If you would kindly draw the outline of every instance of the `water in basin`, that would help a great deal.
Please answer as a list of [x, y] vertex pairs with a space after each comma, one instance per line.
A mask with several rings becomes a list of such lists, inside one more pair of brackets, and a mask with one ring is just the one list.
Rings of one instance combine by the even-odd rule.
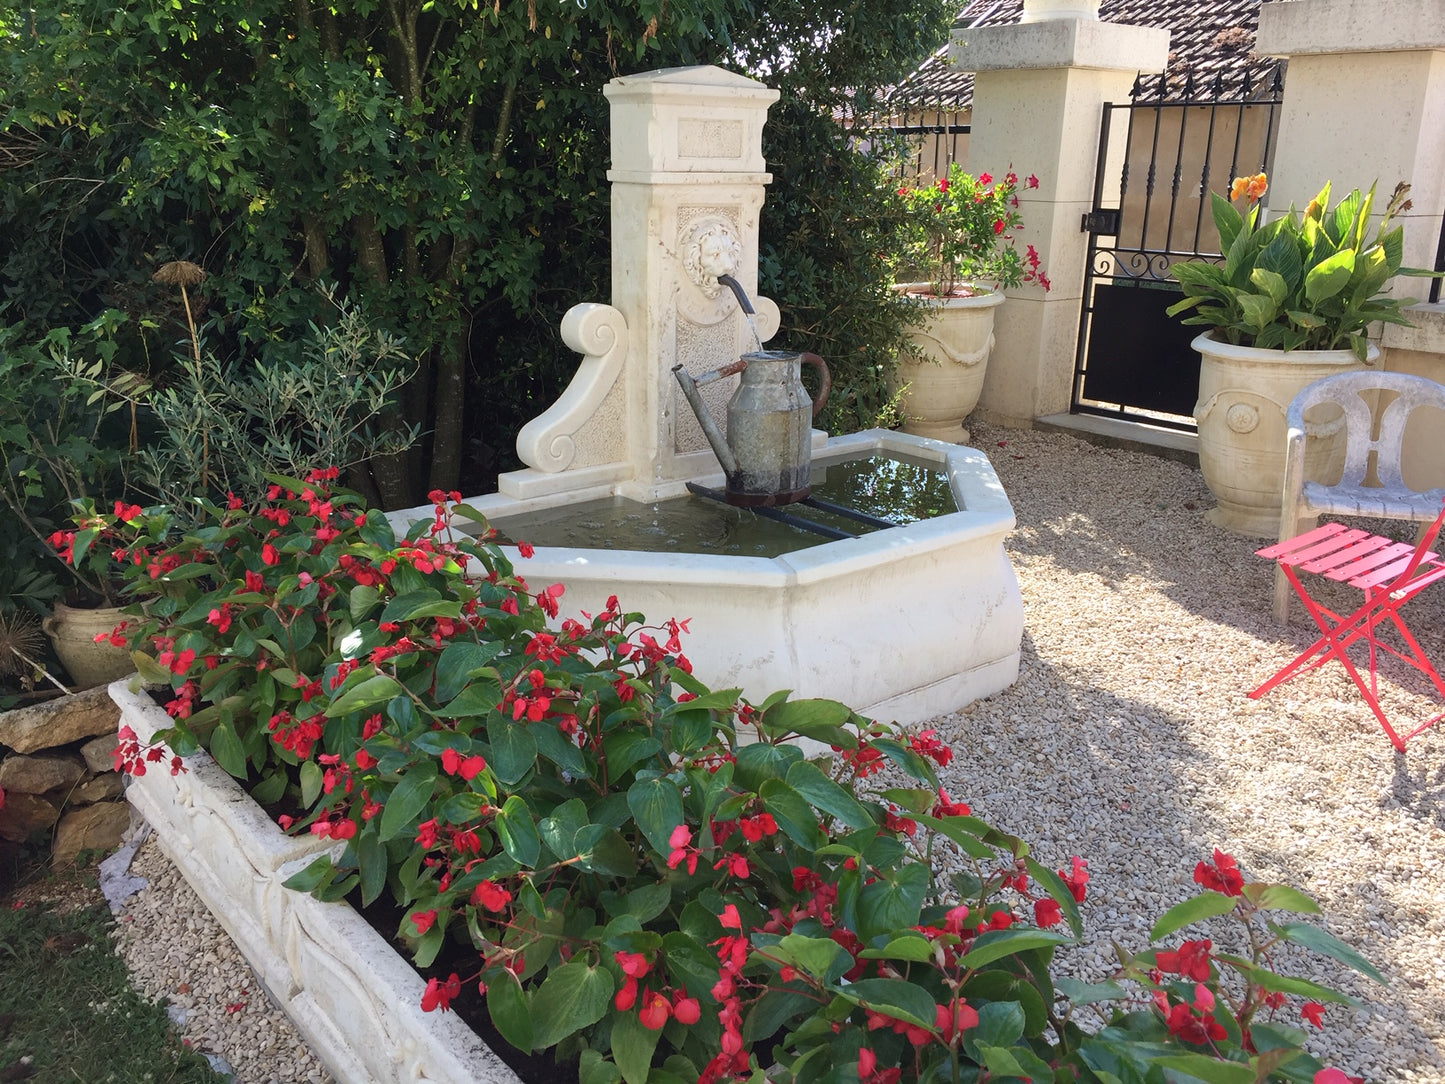
[[[644, 503], [613, 497], [569, 504], [492, 521], [503, 542], [526, 541], [535, 546], [772, 557], [827, 542], [827, 537], [765, 517], [753, 511], [691, 495], [656, 503]], [[814, 462], [813, 497], [899, 526], [958, 511], [946, 473], [936, 464], [894, 453]], [[858, 535], [881, 529], [800, 503], [783, 507], [785, 513]]]

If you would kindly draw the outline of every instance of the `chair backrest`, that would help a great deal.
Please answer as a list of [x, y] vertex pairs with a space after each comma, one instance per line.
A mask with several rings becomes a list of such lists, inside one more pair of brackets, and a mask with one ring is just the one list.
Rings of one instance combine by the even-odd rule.
[[[1379, 482], [1386, 488], [1403, 488], [1401, 473], [1402, 448], [1406, 423], [1411, 413], [1420, 406], [1433, 406], [1445, 412], [1445, 386], [1432, 380], [1407, 374], [1376, 371], [1353, 371], [1324, 378], [1309, 385], [1294, 398], [1288, 409], [1287, 421], [1289, 429], [1307, 433], [1311, 430], [1303, 418], [1307, 410], [1324, 403], [1336, 403], [1343, 409], [1346, 432], [1345, 462], [1341, 485], [1363, 487], [1369, 467], [1370, 452], [1375, 452], [1375, 470]], [[1377, 437], [1372, 412], [1372, 394], [1381, 391], [1391, 391], [1398, 394], [1380, 413]]]

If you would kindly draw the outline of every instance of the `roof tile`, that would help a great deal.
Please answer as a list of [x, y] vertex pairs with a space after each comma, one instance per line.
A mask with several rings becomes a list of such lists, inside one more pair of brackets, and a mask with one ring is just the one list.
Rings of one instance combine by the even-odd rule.
[[[1163, 90], [1170, 99], [1221, 92], [1248, 97], [1268, 89], [1279, 63], [1274, 58], [1257, 56], [1252, 52], [1261, 0], [1101, 0], [1100, 17], [1103, 21], [1170, 29], [1171, 33], [1168, 66], [1163, 76], [1142, 76], [1137, 90], [1142, 94], [1156, 94]], [[956, 108], [972, 104], [973, 73], [953, 68], [945, 45], [891, 92], [890, 100], [897, 104], [947, 105]], [[953, 23], [956, 30], [976, 26], [993, 26], [1019, 22], [1023, 0], [970, 0]]]

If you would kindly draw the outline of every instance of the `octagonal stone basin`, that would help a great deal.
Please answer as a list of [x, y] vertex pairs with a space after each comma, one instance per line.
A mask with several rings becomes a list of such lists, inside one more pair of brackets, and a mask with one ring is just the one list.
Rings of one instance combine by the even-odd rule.
[[[813, 452], [815, 463], [888, 454], [933, 464], [946, 473], [959, 511], [848, 539], [829, 541], [773, 557], [537, 546], [531, 560], [512, 555], [517, 569], [535, 588], [558, 581], [567, 587], [561, 602], [563, 615], [601, 611], [610, 595], [655, 623], [674, 617], [691, 621], [682, 647], [700, 678], [715, 688], [741, 687], [754, 700], [784, 688], [799, 696], [838, 699], [866, 715], [911, 725], [1006, 688], [1017, 678], [1024, 617], [1021, 596], [1003, 544], [1015, 521], [1013, 509], [988, 459], [977, 450], [882, 429], [833, 438]], [[608, 487], [592, 487], [521, 500], [494, 493], [466, 501], [504, 528], [508, 517], [614, 495]], [[433, 513], [429, 506], [389, 514], [399, 532]], [[697, 477], [702, 485], [722, 488], [722, 474]]]

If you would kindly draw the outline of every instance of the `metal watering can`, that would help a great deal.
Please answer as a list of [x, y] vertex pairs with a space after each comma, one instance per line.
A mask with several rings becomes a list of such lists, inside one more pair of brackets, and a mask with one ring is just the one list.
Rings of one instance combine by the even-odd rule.
[[[831, 376], [824, 360], [816, 354], [779, 351], [762, 351], [743, 355], [739, 361], [693, 378], [679, 365], [672, 370], [726, 474], [726, 502], [746, 507], [784, 505], [805, 499], [811, 494], [811, 422], [824, 405], [831, 387]], [[727, 435], [725, 439], [698, 394], [698, 386], [738, 373], [743, 377], [727, 408]], [[801, 365], [815, 366], [822, 381], [817, 399], [811, 399], [801, 380]]]

